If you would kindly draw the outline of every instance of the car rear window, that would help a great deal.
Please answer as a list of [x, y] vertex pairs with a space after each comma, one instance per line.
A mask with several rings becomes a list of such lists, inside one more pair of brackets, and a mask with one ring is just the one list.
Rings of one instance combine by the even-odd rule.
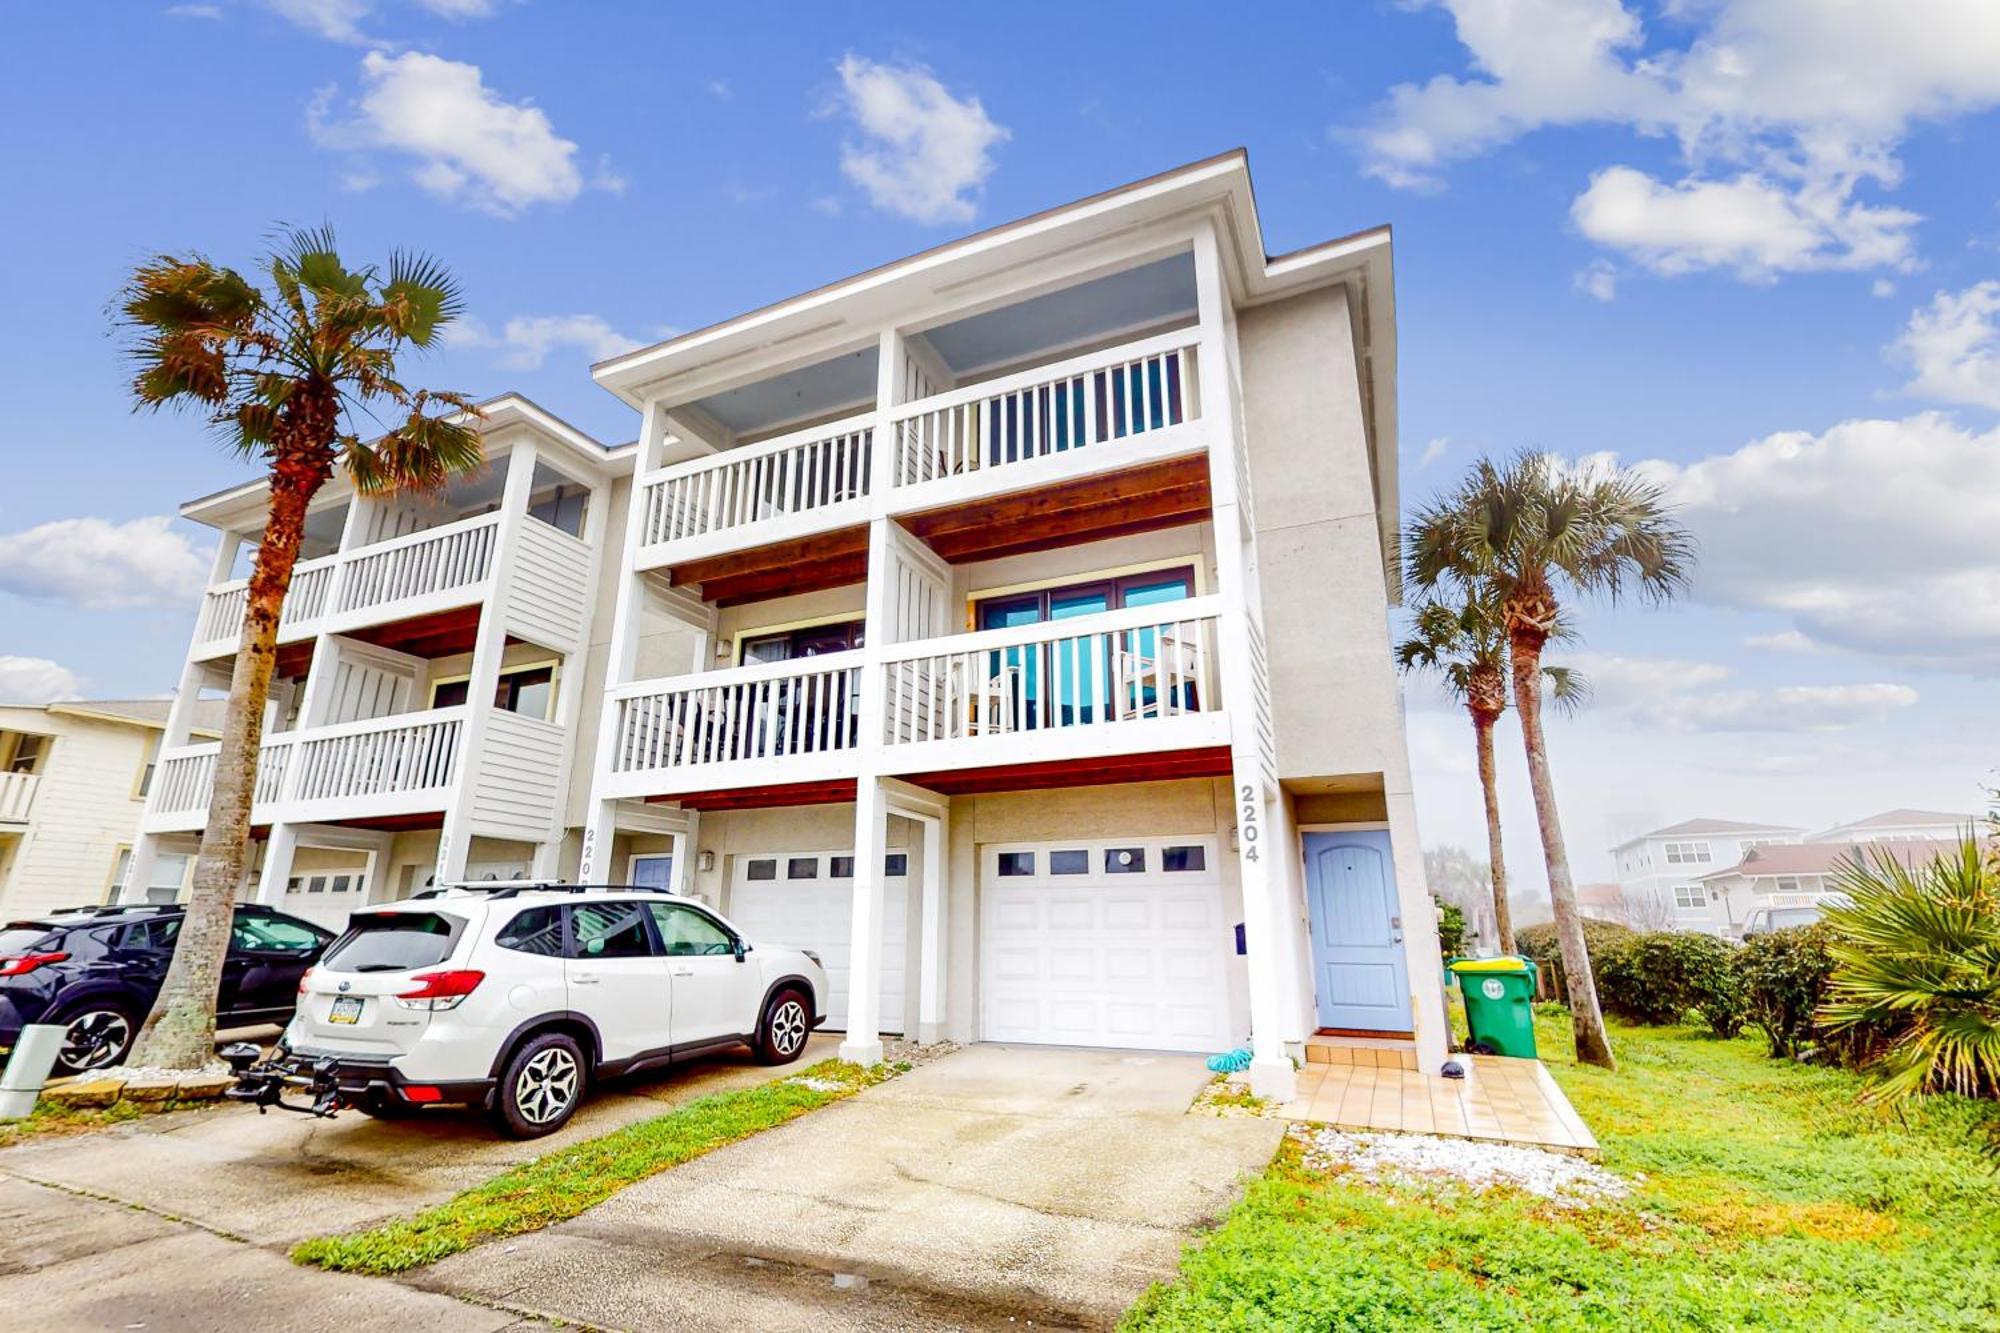
[[439, 964], [448, 958], [464, 921], [441, 913], [420, 912], [358, 914], [351, 919], [348, 930], [329, 949], [321, 962], [328, 970], [346, 972], [405, 971]]
[[25, 954], [39, 951], [54, 938], [52, 932], [46, 928], [31, 926], [10, 926], [0, 930], [0, 957], [17, 957]]

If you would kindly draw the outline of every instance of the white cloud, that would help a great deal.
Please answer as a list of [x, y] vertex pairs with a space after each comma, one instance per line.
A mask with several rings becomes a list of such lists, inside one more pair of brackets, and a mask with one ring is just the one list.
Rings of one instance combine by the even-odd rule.
[[438, 16], [457, 21], [466, 21], [492, 17], [502, 6], [505, 0], [416, 0], [420, 7]]
[[360, 28], [361, 21], [369, 15], [373, 8], [372, 0], [264, 0], [270, 9], [306, 31], [329, 40], [348, 43], [361, 43], [369, 40]]
[[974, 218], [979, 191], [995, 167], [991, 151], [1010, 134], [990, 118], [977, 97], [955, 98], [929, 70], [916, 64], [895, 65], [880, 63], [849, 53], [838, 64], [842, 87], [840, 106], [862, 135], [842, 147], [842, 173], [865, 192], [877, 208], [923, 223], [965, 222]]
[[529, 205], [568, 203], [587, 186], [620, 191], [625, 183], [604, 165], [588, 183], [576, 164], [577, 144], [558, 135], [546, 113], [527, 102], [508, 102], [484, 84], [480, 67], [417, 52], [392, 55], [372, 50], [361, 59], [362, 92], [350, 118], [333, 119], [333, 90], [323, 91], [308, 112], [308, 129], [320, 145], [349, 152], [390, 151], [416, 159], [409, 178], [428, 192], [505, 218]]
[[1467, 72], [1394, 87], [1369, 125], [1345, 133], [1360, 149], [1366, 171], [1398, 187], [1437, 188], [1448, 165], [1546, 128], [1609, 126], [1675, 142], [1686, 172], [1678, 181], [1662, 181], [1628, 166], [1601, 169], [1575, 206], [1576, 220], [1588, 236], [1663, 273], [1716, 268], [1756, 279], [1800, 269], [1910, 267], [1915, 214], [1860, 199], [1863, 188], [1888, 190], [1900, 184], [1899, 147], [1917, 123], [1976, 113], [2000, 104], [2000, 7], [1987, 0], [1900, 0], [1895, 4], [1814, 0], [1690, 0], [1666, 5], [1654, 32], [1619, 0], [1411, 0], [1412, 7], [1446, 10], [1467, 53]]
[[1569, 655], [1566, 663], [1580, 670], [1590, 685], [1590, 708], [1600, 711], [1618, 711], [1642, 705], [1661, 696], [1718, 684], [1730, 676], [1730, 668], [1718, 663], [1686, 659], [1587, 652]]
[[61, 699], [78, 698], [81, 681], [72, 671], [49, 659], [8, 655], [0, 655], [0, 704], [37, 705]]
[[729, 82], [721, 78], [709, 78], [704, 86], [711, 95], [719, 100], [730, 100], [734, 97], [733, 90]]
[[1417, 465], [1419, 469], [1427, 468], [1443, 457], [1450, 447], [1449, 437], [1437, 437], [1427, 443], [1420, 456]]
[[1766, 691], [1743, 689], [1695, 693], [1669, 693], [1634, 707], [1637, 720], [1676, 730], [1718, 732], [1825, 732], [1878, 720], [1918, 703], [1918, 691], [1906, 685], [1893, 683], [1860, 683], [1818, 686], [1785, 686]]
[[89, 609], [120, 609], [161, 606], [184, 609], [206, 588], [209, 560], [164, 516], [138, 518], [117, 524], [93, 517], [56, 520], [0, 537], [0, 591], [35, 600], [70, 603]]
[[552, 351], [570, 346], [579, 349], [588, 363], [603, 360], [644, 345], [640, 340], [617, 331], [602, 317], [588, 314], [544, 316], [518, 316], [508, 319], [497, 334], [477, 318], [465, 318], [448, 327], [445, 337], [448, 346], [497, 349], [499, 365], [516, 371], [541, 369]]
[[1601, 259], [1594, 261], [1576, 275], [1574, 281], [1578, 290], [1601, 302], [1609, 302], [1615, 299], [1617, 284], [1617, 272], [1615, 266]]
[[1753, 281], [1764, 281], [1784, 272], [1905, 266], [1911, 262], [1909, 229], [1920, 219], [1905, 210], [1856, 204], [1841, 190], [1815, 186], [1794, 189], [1752, 172], [1725, 181], [1690, 177], [1670, 186], [1628, 166], [1612, 166], [1599, 171], [1572, 204], [1572, 217], [1582, 234], [1602, 245], [1625, 252], [1655, 272], [1670, 275], [1721, 268]]
[[168, 16], [187, 19], [218, 20], [224, 16], [220, 5], [204, 3], [189, 3], [169, 5], [165, 11]]
[[1819, 646], [1807, 635], [1796, 629], [1787, 629], [1772, 633], [1747, 636], [1743, 641], [1744, 646], [1761, 651], [1794, 654], [1806, 654], [1820, 651]]
[[1781, 613], [1799, 633], [1817, 644], [1909, 663], [1976, 672], [2000, 672], [2000, 428], [1976, 435], [1942, 414], [1925, 413], [1901, 420], [1850, 420], [1821, 433], [1783, 432], [1687, 465], [1652, 460], [1639, 466], [1660, 480], [1701, 544], [1694, 597], [1713, 604]]
[[1985, 281], [1957, 293], [1939, 292], [1929, 306], [1914, 310], [1903, 333], [1891, 350], [1912, 365], [1915, 375], [1906, 392], [1939, 401], [1976, 405], [2000, 410], [2000, 281]]
[[1870, 287], [1871, 295], [1881, 299], [1886, 299], [1894, 296], [1898, 290], [1896, 282], [1886, 278], [1877, 278], [1872, 282]]

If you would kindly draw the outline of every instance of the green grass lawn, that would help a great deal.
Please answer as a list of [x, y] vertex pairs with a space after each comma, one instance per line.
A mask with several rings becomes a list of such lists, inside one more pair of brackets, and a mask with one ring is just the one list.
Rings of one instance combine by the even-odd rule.
[[1430, 1194], [1345, 1183], [1304, 1169], [1290, 1144], [1209, 1237], [1188, 1248], [1178, 1280], [1151, 1290], [1124, 1320], [1126, 1330], [1541, 1329], [2000, 1329], [2000, 1179], [1975, 1149], [1983, 1125], [2000, 1116], [1992, 1105], [1938, 1097], [1900, 1114], [1857, 1105], [1855, 1076], [1767, 1059], [1755, 1038], [1723, 1042], [1689, 1029], [1613, 1028], [1621, 1068], [1614, 1074], [1572, 1065], [1566, 1019], [1542, 1019], [1537, 1034], [1552, 1071], [1601, 1141], [1604, 1165], [1635, 1183], [1630, 1199], [1564, 1213], [1523, 1194]]
[[[770, 1083], [715, 1093], [688, 1102], [668, 1113], [553, 1152], [510, 1170], [431, 1209], [372, 1228], [302, 1241], [291, 1251], [294, 1261], [340, 1271], [388, 1275], [428, 1264], [487, 1241], [533, 1231], [573, 1218], [624, 1188], [657, 1173], [851, 1095], [909, 1066], [861, 1066], [829, 1060]], [[815, 1085], [793, 1081], [810, 1077]]]

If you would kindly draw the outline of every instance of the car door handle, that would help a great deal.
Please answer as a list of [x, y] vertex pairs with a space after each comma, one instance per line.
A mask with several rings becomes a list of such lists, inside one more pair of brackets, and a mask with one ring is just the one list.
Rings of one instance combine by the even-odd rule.
[[691, 965], [681, 964], [672, 968], [671, 974], [674, 976], [690, 976], [694, 975], [694, 971]]
[[600, 979], [596, 974], [572, 974], [569, 979], [573, 983], [586, 985], [599, 983]]

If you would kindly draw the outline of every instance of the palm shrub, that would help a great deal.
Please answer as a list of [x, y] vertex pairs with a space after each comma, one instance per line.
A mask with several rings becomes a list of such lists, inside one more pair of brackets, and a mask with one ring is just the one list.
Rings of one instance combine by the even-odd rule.
[[1441, 954], [1446, 960], [1463, 955], [1466, 948], [1467, 923], [1464, 910], [1456, 904], [1433, 897], [1439, 913], [1438, 930]]
[[1827, 946], [1835, 965], [1817, 1021], [1832, 1036], [1867, 1040], [1874, 1049], [1862, 1067], [1873, 1081], [1870, 1097], [1891, 1102], [1926, 1092], [1945, 1091], [1986, 1098], [2000, 1095], [2000, 868], [1969, 833], [1952, 852], [1912, 866], [1883, 847], [1850, 858], [1835, 874], [1835, 885], [1848, 902], [1826, 908], [1825, 917], [1835, 933]]
[[1719, 1037], [1732, 1038], [1740, 1032], [1745, 1020], [1745, 1001], [1742, 985], [1733, 965], [1734, 946], [1714, 936], [1691, 932], [1657, 931], [1636, 936], [1610, 952], [1595, 966], [1606, 1009], [1635, 1022], [1654, 1026], [1680, 1023], [1690, 1011], [1698, 1011], [1706, 1025]]
[[1772, 1058], [1801, 1058], [1825, 1048], [1815, 1020], [1836, 964], [1832, 950], [1835, 928], [1825, 921], [1751, 937], [1738, 950], [1734, 959], [1748, 1022], [1763, 1032]]

